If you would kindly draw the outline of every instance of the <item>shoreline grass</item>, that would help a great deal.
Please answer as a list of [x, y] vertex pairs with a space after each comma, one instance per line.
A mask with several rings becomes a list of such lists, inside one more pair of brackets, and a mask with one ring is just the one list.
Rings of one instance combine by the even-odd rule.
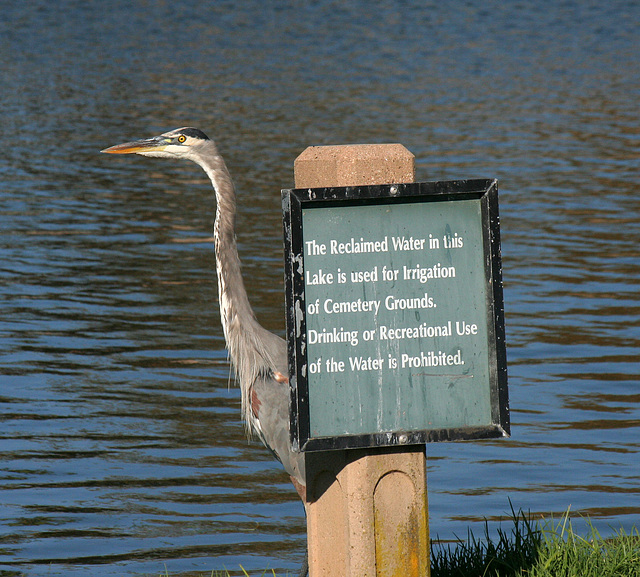
[[604, 539], [590, 521], [586, 519], [588, 531], [585, 537], [575, 532], [568, 511], [558, 521], [546, 520], [534, 521], [521, 511], [517, 515], [512, 508], [513, 527], [508, 533], [499, 526], [496, 539], [489, 536], [489, 524], [485, 522], [484, 540], [479, 540], [469, 531], [467, 540], [445, 545], [433, 542], [431, 546], [431, 577], [640, 577], [640, 531], [635, 527], [628, 533], [621, 529]]
[[598, 531], [589, 522], [589, 531], [586, 537], [578, 536], [573, 530], [570, 520], [567, 515], [562, 523], [558, 524], [550, 530], [543, 530], [542, 535], [544, 539], [536, 562], [529, 571], [517, 574], [529, 577], [549, 577], [558, 575], [564, 577], [640, 577], [640, 533], [635, 526], [629, 534], [620, 528], [612, 537], [602, 538]]
[[[558, 521], [544, 520], [535, 521], [520, 510], [517, 514], [512, 507], [512, 527], [507, 531], [500, 526], [497, 530], [497, 538], [490, 535], [489, 524], [486, 520], [483, 539], [477, 539], [469, 529], [467, 539], [445, 544], [435, 541], [431, 542], [431, 577], [640, 577], [640, 531], [634, 526], [628, 534], [622, 528], [609, 537], [603, 538], [587, 518], [588, 531], [584, 537], [574, 531], [568, 510]], [[198, 577], [231, 577], [235, 575], [251, 577], [241, 566], [241, 572], [215, 571], [203, 573]], [[254, 577], [279, 577], [272, 569], [254, 573]], [[159, 577], [172, 577], [166, 571]], [[291, 573], [280, 577], [291, 577]]]
[[470, 529], [466, 541], [459, 538], [457, 542], [444, 544], [437, 541], [431, 542], [431, 577], [463, 577], [472, 576], [494, 577], [516, 576], [518, 570], [532, 566], [538, 554], [542, 541], [542, 529], [521, 511], [517, 513], [511, 506], [511, 518], [513, 525], [509, 532], [505, 531], [500, 524], [497, 530], [497, 538], [491, 537], [488, 521], [485, 520], [484, 539], [477, 539]]

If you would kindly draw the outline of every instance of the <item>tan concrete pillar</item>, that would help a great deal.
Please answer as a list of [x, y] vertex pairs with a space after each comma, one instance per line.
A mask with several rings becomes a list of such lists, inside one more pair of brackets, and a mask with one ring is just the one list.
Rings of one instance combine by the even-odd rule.
[[[425, 446], [415, 446], [307, 453], [307, 525], [310, 577], [428, 577], [430, 573], [426, 463]], [[295, 188], [335, 187], [415, 182], [415, 157], [401, 144], [377, 145], [350, 145], [309, 147], [294, 161]]]

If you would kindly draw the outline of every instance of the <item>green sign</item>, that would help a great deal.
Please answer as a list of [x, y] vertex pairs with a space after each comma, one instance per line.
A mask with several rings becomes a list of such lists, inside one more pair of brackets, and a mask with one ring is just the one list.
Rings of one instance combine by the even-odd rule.
[[508, 420], [496, 181], [466, 181], [336, 189], [283, 191], [287, 253], [287, 308], [292, 394], [292, 436], [302, 450], [403, 444], [454, 438], [473, 438], [508, 434]]

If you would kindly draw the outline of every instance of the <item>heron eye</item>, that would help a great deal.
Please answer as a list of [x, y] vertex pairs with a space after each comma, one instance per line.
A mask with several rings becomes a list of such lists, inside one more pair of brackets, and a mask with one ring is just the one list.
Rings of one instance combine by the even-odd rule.
[[179, 143], [184, 143], [186, 140], [186, 136], [182, 135], [179, 135], [177, 139]]

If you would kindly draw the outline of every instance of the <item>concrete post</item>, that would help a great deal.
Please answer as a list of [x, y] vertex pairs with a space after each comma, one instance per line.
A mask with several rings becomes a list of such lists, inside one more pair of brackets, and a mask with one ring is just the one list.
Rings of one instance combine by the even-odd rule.
[[[307, 453], [307, 491], [306, 500], [308, 544], [310, 577], [428, 577], [430, 573], [426, 461], [425, 446], [413, 446]], [[415, 182], [414, 156], [401, 144], [352, 145], [309, 147], [294, 161], [295, 188], [335, 187]]]

